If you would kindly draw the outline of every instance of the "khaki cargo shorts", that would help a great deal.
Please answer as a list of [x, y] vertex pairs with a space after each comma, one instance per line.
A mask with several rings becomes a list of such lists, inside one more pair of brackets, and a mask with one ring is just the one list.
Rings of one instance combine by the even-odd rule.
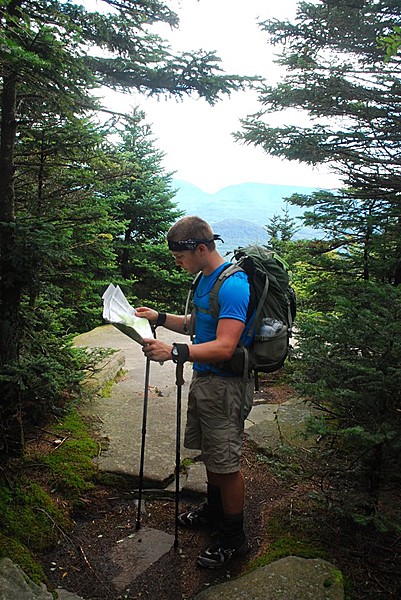
[[[243, 391], [243, 382], [242, 377], [223, 377], [213, 374], [199, 375], [195, 372], [189, 388], [187, 418], [184, 441], [185, 448], [202, 450], [201, 458], [208, 470], [214, 473], [222, 474], [235, 472], [239, 470], [243, 435], [243, 425], [240, 421], [241, 406]], [[252, 407], [253, 397], [253, 380], [248, 381], [244, 409], [244, 419], [247, 417]]]

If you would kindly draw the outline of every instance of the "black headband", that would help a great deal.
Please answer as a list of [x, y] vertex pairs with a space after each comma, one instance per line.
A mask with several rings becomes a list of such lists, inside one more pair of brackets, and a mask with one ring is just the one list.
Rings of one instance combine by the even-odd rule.
[[190, 239], [178, 241], [174, 241], [168, 240], [168, 246], [171, 251], [194, 250], [198, 245], [203, 244], [207, 245], [211, 243], [216, 240], [221, 240], [224, 244], [224, 242], [219, 235], [214, 234], [212, 239], [207, 240], [205, 239]]

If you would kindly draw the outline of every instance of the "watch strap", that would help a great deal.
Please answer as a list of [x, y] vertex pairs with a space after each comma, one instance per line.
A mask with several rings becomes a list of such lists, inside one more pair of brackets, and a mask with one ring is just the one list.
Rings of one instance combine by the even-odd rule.
[[155, 323], [155, 327], [162, 326], [164, 325], [167, 317], [167, 314], [162, 312], [159, 312]]
[[173, 349], [172, 356], [172, 358], [173, 362], [177, 364], [177, 363], [182, 364], [188, 361], [189, 359], [189, 348], [188, 344], [182, 343], [177, 343], [173, 342], [173, 348], [177, 348], [175, 353]]

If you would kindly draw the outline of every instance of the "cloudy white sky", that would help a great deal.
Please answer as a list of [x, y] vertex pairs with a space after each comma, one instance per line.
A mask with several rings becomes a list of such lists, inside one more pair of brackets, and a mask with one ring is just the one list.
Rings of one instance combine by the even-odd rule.
[[[336, 187], [339, 180], [321, 167], [315, 169], [293, 162], [267, 156], [261, 149], [234, 142], [231, 134], [240, 128], [239, 119], [259, 109], [255, 92], [234, 93], [211, 108], [204, 99], [189, 98], [179, 101], [172, 99], [148, 99], [137, 94], [110, 97], [110, 104], [122, 111], [129, 111], [131, 107], [140, 106], [147, 114], [146, 120], [152, 127], [157, 147], [165, 153], [164, 165], [167, 171], [175, 171], [175, 177], [191, 182], [205, 191], [212, 193], [226, 186], [246, 182], [289, 184], [322, 187]], [[160, 27], [156, 32], [169, 41], [174, 50], [215, 50], [222, 60], [222, 67], [226, 73], [263, 75], [272, 84], [280, 78], [280, 71], [273, 61], [277, 48], [268, 47], [266, 35], [257, 28], [257, 21], [272, 18], [290, 18], [295, 14], [296, 0], [281, 0], [277, 2], [269, 0], [232, 0], [171, 0], [167, 3], [180, 15], [180, 29], [172, 31], [166, 26]]]

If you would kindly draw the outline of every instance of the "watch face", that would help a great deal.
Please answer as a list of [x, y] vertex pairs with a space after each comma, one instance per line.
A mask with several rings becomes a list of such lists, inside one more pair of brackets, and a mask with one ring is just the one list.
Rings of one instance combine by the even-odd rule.
[[178, 349], [175, 345], [172, 350], [172, 354], [175, 356], [178, 356]]

